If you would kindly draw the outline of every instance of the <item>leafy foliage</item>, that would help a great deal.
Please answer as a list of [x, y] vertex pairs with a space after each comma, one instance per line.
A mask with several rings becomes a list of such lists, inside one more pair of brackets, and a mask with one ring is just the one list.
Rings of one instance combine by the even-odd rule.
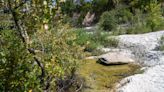
[[[44, 79], [45, 81], [48, 77], [52, 77], [51, 83], [50, 90], [57, 90], [55, 89], [60, 85], [58, 85], [53, 82], [58, 82], [58, 80], [63, 81], [68, 78], [68, 77], [73, 76], [76, 71], [76, 69], [78, 66], [80, 62], [80, 59], [82, 59], [84, 54], [83, 53], [83, 48], [80, 47], [74, 43], [69, 44], [66, 42], [69, 42], [75, 39], [75, 35], [74, 37], [72, 33], [72, 37], [71, 37], [69, 32], [67, 32], [65, 28], [59, 30], [43, 31], [39, 31], [34, 35], [34, 39], [35, 39], [32, 43], [32, 48], [38, 49], [42, 49], [42, 52], [39, 52], [35, 55], [40, 58], [41, 62], [44, 66], [45, 71], [45, 75]], [[70, 78], [70, 82], [72, 82], [71, 80]], [[65, 85], [63, 84], [62, 84], [63, 86]], [[55, 87], [56, 85], [56, 88], [53, 88]], [[60, 87], [59, 90], [61, 90]], [[69, 89], [64, 89], [67, 90]], [[67, 86], [66, 84], [65, 86]]]
[[[4, 2], [4, 6], [10, 8], [9, 9], [17, 30], [11, 30], [15, 33], [6, 33], [6, 30], [2, 36], [2, 42], [4, 42], [4, 47], [2, 44], [1, 52], [2, 50], [1, 56], [2, 60], [6, 63], [0, 67], [3, 71], [1, 74], [2, 78], [4, 79], [1, 85], [1, 91], [6, 90], [4, 91], [9, 91], [13, 90], [18, 91], [26, 91], [30, 90], [35, 91], [67, 91], [74, 85], [78, 86], [76, 81], [78, 81], [75, 74], [81, 59], [83, 58], [83, 48], [82, 48], [74, 43], [69, 44], [67, 43], [75, 39], [75, 36], [67, 31], [69, 27], [61, 26], [60, 24], [60, 19], [62, 15], [60, 15], [60, 7], [56, 6], [57, 10], [53, 11], [54, 7], [52, 8], [53, 1], [49, 0], [27, 1], [11, 1], [9, 0]], [[78, 88], [76, 87], [72, 90], [77, 90]], [[6, 2], [9, 6], [5, 6]], [[25, 8], [25, 12], [21, 13]], [[59, 16], [54, 15], [59, 13]], [[58, 22], [52, 20], [59, 20]], [[6, 68], [2, 66], [7, 65]], [[9, 76], [10, 77], [6, 77], [6, 75]], [[8, 70], [5, 69], [10, 69]]]
[[110, 11], [104, 12], [101, 16], [101, 18], [99, 22], [100, 24], [100, 28], [102, 28], [104, 30], [113, 31], [111, 30], [116, 30], [118, 26], [118, 25], [130, 23], [128, 22], [132, 21], [132, 18], [133, 14], [126, 8], [122, 6], [119, 6], [119, 7]]
[[[74, 43], [68, 45], [67, 42], [75, 39], [74, 37], [70, 37], [69, 33], [67, 32], [63, 29], [64, 30], [48, 31], [38, 31], [33, 37], [34, 40], [32, 40], [31, 48], [34, 48], [39, 50], [42, 49], [43, 51], [36, 52], [35, 55], [43, 66], [44, 67], [44, 75], [42, 75], [43, 71], [41, 71], [39, 66], [36, 63], [32, 56], [32, 54], [28, 53], [28, 52], [24, 44], [16, 35], [11, 29], [11, 31], [5, 30], [1, 35], [0, 41], [2, 45], [1, 44], [0, 55], [0, 60], [2, 60], [0, 65], [1, 69], [0, 68], [0, 73], [2, 80], [1, 79], [0, 89], [8, 91], [12, 90], [18, 91], [22, 90], [23, 91], [32, 89], [34, 91], [43, 90], [47, 84], [46, 83], [50, 76], [51, 77], [49, 90], [54, 90], [52, 91], [58, 90], [56, 89], [61, 90], [59, 86], [56, 82], [61, 81], [61, 82], [67, 79], [67, 80], [71, 82], [74, 81], [69, 76], [73, 76], [76, 71], [80, 62], [80, 59], [82, 59], [83, 53], [83, 49], [78, 46]], [[44, 78], [40, 80], [41, 76]], [[68, 88], [64, 89], [62, 90], [68, 90]], [[24, 85], [21, 84], [23, 83]]]
[[147, 22], [148, 26], [150, 26], [153, 32], [154, 31], [155, 31], [157, 27], [161, 24], [162, 21], [164, 21], [162, 17], [161, 6], [161, 5], [157, 3], [157, 1], [154, 3], [150, 3], [149, 6], [146, 7], [147, 11], [149, 12], [148, 15]]
[[40, 72], [37, 68], [38, 68], [36, 64], [34, 64], [34, 59], [33, 61], [32, 57], [27, 51], [22, 41], [17, 37], [15, 32], [12, 30], [5, 30], [1, 32], [0, 37], [0, 44], [1, 42], [0, 49], [0, 78], [1, 76], [0, 85], [0, 90], [3, 91], [21, 91], [30, 90], [31, 88], [34, 90], [39, 90], [39, 81], [37, 76], [38, 76]]
[[[158, 30], [163, 26], [164, 22], [162, 12], [163, 7], [161, 4], [164, 2], [161, 0], [128, 0], [129, 1], [121, 0], [94, 0], [87, 2], [84, 0], [77, 0], [76, 2], [73, 0], [7, 0], [0, 0], [0, 21], [1, 19], [0, 28], [0, 78], [1, 76], [0, 85], [0, 91], [26, 91], [24, 92], [31, 91], [51, 91], [58, 91], [62, 92], [67, 91], [73, 92], [77, 90], [80, 86], [79, 78], [76, 74], [77, 69], [81, 63], [81, 60], [85, 55], [84, 51], [92, 52], [92, 54], [96, 54], [98, 52], [97, 48], [102, 47], [116, 47], [118, 43], [117, 39], [110, 38], [108, 33], [101, 32], [102, 29], [108, 31], [112, 31], [131, 34], [136, 33], [143, 33]], [[77, 27], [81, 24], [87, 12], [95, 13], [97, 22], [100, 19], [99, 23], [100, 29], [90, 33], [80, 29], [81, 30], [68, 31], [70, 26], [67, 26], [61, 23], [64, 22], [65, 23], [69, 22]], [[72, 21], [73, 13], [79, 14], [79, 17]], [[120, 5], [126, 6], [121, 8]], [[123, 25], [127, 25], [126, 27], [122, 26]], [[101, 13], [103, 15], [100, 17]]]
[[91, 33], [87, 32], [83, 29], [77, 29], [79, 30], [75, 30], [75, 32], [77, 35], [77, 40], [76, 38], [75, 43], [79, 44], [80, 45], [85, 47], [85, 51], [92, 52], [93, 52], [92, 54], [100, 47], [117, 47], [118, 43], [118, 40], [114, 38], [108, 38], [110, 35], [106, 33], [104, 33], [101, 31], [96, 30], [95, 32]]
[[100, 27], [104, 30], [111, 31], [115, 29], [116, 29], [117, 25], [117, 21], [115, 19], [114, 14], [111, 13], [113, 12], [104, 12], [101, 17], [100, 22], [99, 20], [100, 24]]

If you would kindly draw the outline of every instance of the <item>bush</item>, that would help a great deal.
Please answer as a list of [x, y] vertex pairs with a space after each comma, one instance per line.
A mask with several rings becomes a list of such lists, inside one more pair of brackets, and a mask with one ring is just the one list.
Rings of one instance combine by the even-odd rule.
[[114, 38], [115, 37], [111, 37], [109, 38], [108, 38], [104, 44], [104, 47], [115, 47], [116, 48], [117, 47], [119, 42], [118, 39]]
[[[120, 28], [112, 33], [116, 35], [125, 34], [135, 34], [146, 33], [154, 31], [158, 31], [159, 30], [164, 29], [163, 24], [164, 26], [164, 21], [162, 17], [161, 16], [161, 12], [158, 10], [160, 10], [158, 6], [152, 6], [157, 8], [150, 8], [149, 11], [146, 12], [146, 13], [140, 10], [135, 9], [137, 10], [135, 10], [135, 15], [129, 20], [128, 21], [129, 23], [125, 26], [121, 26], [120, 24]], [[156, 11], [158, 12], [155, 12]]]
[[164, 37], [163, 35], [160, 39], [159, 43], [160, 45], [159, 50], [164, 51]]
[[133, 15], [130, 11], [130, 10], [124, 7], [120, 7], [111, 11], [114, 12], [115, 12], [115, 19], [116, 19], [118, 24], [124, 24], [129, 23], [132, 19]]
[[27, 91], [31, 89], [35, 90], [33, 91], [40, 90], [39, 80], [37, 76], [39, 76], [40, 71], [37, 70], [38, 67], [34, 64], [33, 65], [33, 60], [31, 55], [28, 53], [24, 44], [17, 36], [15, 31], [13, 30], [2, 30], [0, 34], [0, 71], [0, 79], [1, 77], [0, 84], [0, 91], [13, 91], [15, 92], [20, 91], [22, 92], [26, 90]]
[[114, 30], [119, 26], [117, 25], [125, 24], [129, 23], [132, 19], [133, 14], [130, 12], [130, 10], [125, 7], [121, 6], [120, 7], [118, 6], [119, 7], [110, 11], [107, 11], [102, 14], [99, 22], [100, 26], [100, 28], [104, 29], [102, 30], [106, 30], [110, 31]]
[[77, 38], [75, 41], [75, 43], [79, 44], [80, 45], [85, 47], [85, 48], [84, 50], [88, 52], [90, 52], [94, 55], [98, 55], [98, 53], [102, 53], [101, 51], [97, 50], [99, 47], [117, 47], [118, 43], [118, 42], [119, 41], [114, 38], [108, 38], [109, 36], [109, 34], [105, 33], [100, 30], [98, 31], [94, 31], [93, 33], [89, 33], [82, 29], [77, 29], [79, 30], [74, 30], [75, 34], [76, 32]]
[[162, 14], [164, 17], [164, 4], [162, 7]]
[[[50, 83], [49, 90], [53, 92], [56, 91], [58, 91], [57, 92], [62, 90], [64, 92], [70, 90], [76, 90], [76, 88], [72, 88], [73, 85], [79, 86], [74, 82], [77, 82], [76, 77], [77, 79], [77, 75], [75, 74], [78, 67], [81, 62], [80, 62], [84, 57], [85, 53], [83, 52], [83, 48], [82, 48], [74, 42], [75, 38], [76, 38], [74, 34], [69, 32], [67, 27], [63, 27], [63, 25], [61, 29], [57, 28], [56, 30], [55, 28], [51, 30], [47, 31], [37, 31], [33, 38], [34, 39], [31, 45], [31, 48], [40, 49], [45, 52], [39, 52], [34, 56], [38, 56], [36, 57], [41, 58], [40, 62], [44, 65], [45, 72], [46, 76], [45, 74], [43, 85], [43, 88], [46, 87], [47, 81], [51, 76], [52, 78], [49, 83]], [[71, 83], [68, 86], [67, 82]], [[65, 89], [62, 89], [63, 88]]]
[[97, 30], [92, 36], [92, 40], [95, 41], [95, 42], [100, 44], [101, 46], [106, 47], [117, 47], [118, 43], [118, 40], [113, 37], [109, 37], [111, 36], [107, 33], [102, 32], [101, 30]]
[[75, 42], [80, 45], [85, 45], [89, 42], [86, 42], [90, 40], [90, 35], [92, 35], [88, 33], [83, 29], [75, 29], [77, 30], [73, 30], [76, 34], [77, 38], [76, 38]]
[[158, 26], [159, 28], [161, 24], [164, 20], [163, 21], [162, 11], [161, 4], [160, 4], [156, 1], [154, 2], [153, 2], [146, 6], [145, 7], [148, 13], [147, 14], [147, 25], [150, 26], [150, 27], [152, 31], [156, 31], [158, 28]]
[[126, 29], [126, 34], [139, 34], [151, 32], [151, 28], [148, 26], [143, 24], [141, 25], [135, 24], [137, 25], [133, 25]]
[[[15, 91], [13, 92], [22, 91], [20, 92], [28, 91], [32, 91], [39, 92], [44, 90], [48, 90], [54, 92], [61, 90], [64, 92], [70, 90], [76, 90], [78, 85], [79, 85], [79, 81], [76, 79], [79, 79], [75, 73], [82, 58], [84, 58], [83, 48], [82, 48], [78, 45], [74, 43], [70, 44], [67, 44], [68, 41], [71, 41], [75, 39], [75, 37], [67, 31], [64, 31], [67, 29], [58, 29], [60, 30], [38, 31], [33, 35], [31, 35], [32, 39], [31, 43], [27, 51], [27, 48], [17, 34], [16, 31], [10, 30], [5, 30], [0, 33], [0, 66], [0, 78], [1, 76], [0, 85], [0, 91]], [[29, 49], [34, 52], [29, 53]], [[31, 53], [35, 53], [35, 55], [33, 54]], [[69, 85], [66, 83], [70, 83]], [[66, 89], [62, 89], [63, 87]]]
[[85, 49], [83, 50], [90, 52], [91, 52], [96, 49], [96, 48], [100, 46], [100, 43], [95, 41], [96, 40], [92, 39], [93, 35], [94, 34], [88, 33], [83, 29], [78, 29], [73, 31], [76, 33], [77, 39], [76, 38], [75, 43], [77, 43], [77, 44], [85, 47]]
[[115, 15], [114, 16], [113, 12], [110, 12], [106, 11], [108, 12], [104, 12], [101, 16], [99, 23], [101, 29], [102, 27], [102, 29], [107, 31], [111, 31], [115, 29], [116, 29], [117, 25], [117, 20], [116, 22]]

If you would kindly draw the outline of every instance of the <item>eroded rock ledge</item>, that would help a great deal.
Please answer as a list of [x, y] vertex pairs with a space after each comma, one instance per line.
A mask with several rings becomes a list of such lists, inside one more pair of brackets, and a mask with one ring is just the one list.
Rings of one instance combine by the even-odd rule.
[[134, 56], [136, 62], [142, 65], [145, 69], [144, 73], [140, 74], [137, 74], [126, 78], [121, 81], [120, 82], [116, 87], [116, 92], [164, 92], [164, 55], [162, 51], [158, 51], [159, 44], [159, 40], [162, 35], [164, 35], [164, 31], [157, 31], [159, 32], [154, 32], [145, 34], [131, 35], [122, 35], [118, 36], [119, 42], [120, 40], [119, 47], [119, 48], [124, 49], [130, 50]]
[[[159, 46], [159, 42], [160, 38], [164, 35], [164, 31], [160, 31], [156, 32], [153, 32], [144, 34], [130, 35], [121, 35], [116, 37], [119, 41], [119, 45], [117, 49], [103, 48], [102, 50], [109, 53], [99, 56], [95, 56], [87, 58], [89, 59], [102, 58], [102, 57], [106, 59], [109, 62], [104, 62], [108, 64], [112, 63], [110, 61], [118, 61], [125, 56], [127, 58], [125, 59], [122, 60], [127, 62], [124, 63], [132, 63], [130, 62], [136, 63], [141, 65], [144, 72], [142, 74], [138, 74], [131, 76], [128, 77], [119, 82], [115, 90], [117, 92], [164, 92], [164, 52], [158, 50]], [[127, 60], [129, 60], [129, 61], [125, 61]]]

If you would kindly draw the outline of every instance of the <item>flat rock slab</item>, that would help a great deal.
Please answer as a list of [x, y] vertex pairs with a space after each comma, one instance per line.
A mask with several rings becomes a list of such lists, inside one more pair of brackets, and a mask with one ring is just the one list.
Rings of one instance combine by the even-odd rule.
[[134, 55], [136, 60], [139, 64], [143, 65], [147, 68], [142, 74], [138, 74], [128, 77], [124, 79], [118, 84], [116, 88], [116, 92], [164, 92], [164, 54], [162, 51], [158, 51], [159, 43], [160, 38], [164, 35], [164, 31], [159, 31], [157, 32], [153, 32], [144, 34], [130, 35], [122, 35], [118, 36], [120, 42], [118, 47], [122, 49], [127, 49], [131, 51]]
[[151, 68], [149, 68], [143, 73], [145, 74], [137, 74], [133, 76], [128, 77], [124, 79], [118, 84], [116, 88], [117, 88], [117, 91], [115, 92], [164, 92], [164, 65], [158, 65]]
[[134, 63], [134, 60], [129, 56], [125, 53], [123, 52], [109, 52], [109, 53], [102, 55], [98, 57], [100, 63], [109, 64], [123, 64], [130, 63]]
[[128, 35], [122, 35], [118, 36], [119, 42], [120, 42], [119, 45], [120, 48], [133, 49], [135, 49], [133, 48], [137, 46], [135, 45], [140, 45], [141, 47], [141, 44], [144, 48], [143, 49], [147, 51], [155, 49], [158, 45], [159, 47], [159, 43], [158, 43], [160, 38], [164, 35], [164, 31], [157, 31], [159, 32], [154, 32], [142, 34]]

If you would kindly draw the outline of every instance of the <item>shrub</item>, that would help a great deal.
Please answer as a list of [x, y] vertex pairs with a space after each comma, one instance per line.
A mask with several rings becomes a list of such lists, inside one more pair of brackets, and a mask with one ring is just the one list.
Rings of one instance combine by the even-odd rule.
[[139, 34], [151, 32], [151, 28], [143, 24], [144, 25], [135, 25], [131, 26], [126, 30], [126, 34]]
[[159, 26], [155, 28], [156, 31], [163, 30], [164, 30], [164, 18], [159, 25], [157, 25]]
[[110, 31], [114, 30], [119, 26], [117, 25], [125, 24], [129, 23], [132, 19], [133, 14], [132, 14], [128, 8], [121, 6], [120, 7], [118, 6], [119, 7], [110, 11], [107, 11], [102, 14], [99, 22], [100, 26], [100, 28], [104, 29], [102, 30], [106, 30]]
[[[0, 85], [0, 91], [20, 91], [22, 92], [31, 90], [34, 91], [41, 91], [45, 90], [56, 91], [62, 90], [63, 92], [70, 90], [68, 89], [74, 90], [78, 89], [77, 88], [77, 87], [73, 88], [73, 85], [78, 86], [77, 81], [79, 84], [78, 80], [77, 75], [75, 75], [76, 70], [78, 67], [82, 58], [84, 58], [83, 48], [82, 48], [78, 45], [74, 43], [70, 44], [67, 44], [68, 41], [71, 41], [75, 39], [75, 37], [67, 31], [64, 31], [67, 29], [58, 29], [60, 30], [38, 31], [33, 35], [31, 35], [32, 39], [30, 46], [27, 48], [34, 52], [29, 53], [25, 45], [19, 37], [16, 32], [16, 31], [11, 30], [11, 31], [4, 30], [4, 31], [0, 33], [0, 66], [0, 78], [1, 76]], [[68, 86], [67, 82], [71, 83]], [[35, 55], [31, 54], [35, 52]], [[33, 50], [35, 48], [36, 52]], [[65, 89], [61, 88], [65, 87]]]
[[99, 46], [100, 46], [99, 42], [96, 42], [96, 41], [92, 39], [93, 35], [93, 34], [87, 32], [83, 29], [78, 29], [73, 31], [75, 32], [77, 37], [75, 41], [76, 44], [77, 42], [77, 44], [85, 47], [85, 49], [83, 50], [90, 52], [91, 52], [97, 48]]
[[148, 12], [147, 16], [148, 14], [147, 19], [147, 25], [150, 26], [152, 31], [155, 31], [160, 25], [162, 21], [164, 21], [162, 17], [161, 5], [159, 4], [157, 3], [159, 2], [154, 2], [156, 3], [151, 3], [147, 6], [146, 7], [146, 8]]
[[[147, 10], [146, 14], [144, 11], [144, 14], [141, 10], [137, 10], [136, 8], [135, 13], [134, 17], [133, 15], [132, 17], [129, 21], [128, 19], [129, 23], [125, 27], [120, 25], [120, 27], [117, 31], [116, 29], [116, 33], [115, 30], [113, 33], [117, 35], [124, 34], [135, 34], [146, 33], [154, 31], [157, 31], [163, 29], [163, 22], [164, 22], [162, 17], [161, 16], [159, 9], [159, 8], [157, 5], [155, 10], [155, 8], [151, 9], [151, 12], [149, 8], [149, 13]], [[157, 11], [159, 12], [154, 12]]]
[[73, 30], [76, 34], [77, 38], [76, 38], [75, 42], [80, 45], [86, 45], [87, 44], [87, 40], [88, 42], [90, 38], [90, 34], [89, 34], [83, 29], [75, 29], [77, 30]]
[[[74, 42], [73, 42], [75, 39], [76, 38], [74, 34], [69, 32], [67, 27], [62, 27], [60, 30], [59, 28], [55, 29], [55, 28], [51, 30], [47, 31], [37, 31], [35, 35], [33, 37], [34, 39], [31, 45], [31, 48], [39, 49], [45, 52], [40, 52], [36, 53], [35, 57], [41, 58], [40, 62], [44, 65], [45, 74], [47, 74], [44, 77], [44, 81], [42, 85], [44, 89], [45, 86], [46, 87], [47, 78], [48, 79], [52, 77], [52, 78], [49, 83], [49, 90], [53, 91], [57, 91], [57, 92], [62, 90], [64, 92], [70, 90], [74, 84], [75, 84], [77, 76], [75, 73], [78, 67], [81, 62], [80, 62], [84, 56], [83, 48], [82, 48]], [[71, 83], [68, 86], [67, 82]], [[64, 88], [64, 89], [61, 88], [65, 87]], [[76, 88], [73, 89], [76, 90]], [[78, 86], [77, 84], [76, 86]]]
[[162, 14], [164, 17], [164, 5], [162, 5]]
[[118, 43], [118, 39], [117, 41], [114, 37], [109, 37], [111, 36], [107, 33], [105, 33], [100, 30], [96, 30], [96, 31], [92, 36], [92, 40], [100, 44], [101, 46], [106, 47], [117, 47]]
[[98, 55], [98, 53], [101, 54], [99, 53], [103, 53], [97, 49], [101, 47], [117, 47], [118, 43], [118, 42], [119, 41], [114, 38], [108, 38], [109, 36], [109, 34], [105, 33], [100, 30], [99, 31], [97, 30], [92, 33], [89, 33], [82, 29], [77, 29], [79, 30], [74, 30], [75, 34], [76, 32], [77, 38], [75, 41], [75, 43], [79, 44], [80, 45], [85, 47], [85, 48], [84, 50], [88, 52], [91, 52], [93, 56], [94, 55]]
[[102, 27], [102, 29], [107, 31], [111, 31], [115, 29], [116, 29], [117, 25], [117, 20], [116, 22], [115, 15], [114, 16], [113, 12], [110, 12], [106, 11], [108, 12], [104, 12], [101, 16], [99, 23], [101, 29]]
[[33, 61], [32, 57], [27, 51], [23, 43], [17, 36], [15, 31], [13, 30], [3, 30], [2, 32], [1, 30], [0, 37], [0, 74], [1, 79], [0, 82], [0, 91], [22, 91], [22, 92], [26, 90], [27, 91], [31, 89], [35, 90], [33, 91], [40, 90], [39, 80], [37, 76], [39, 76], [40, 71], [37, 70], [38, 67], [34, 64], [33, 65]]
[[160, 39], [159, 43], [160, 45], [159, 50], [164, 51], [164, 37], [163, 35]]
[[104, 45], [104, 47], [115, 47], [116, 48], [117, 47], [119, 42], [118, 39], [114, 38], [115, 37], [111, 37], [107, 39]]
[[132, 19], [133, 14], [129, 11], [129, 9], [123, 7], [119, 7], [121, 8], [115, 9], [111, 12], [115, 12], [115, 18], [116, 16], [115, 20], [116, 19], [118, 24], [125, 24], [131, 21]]

